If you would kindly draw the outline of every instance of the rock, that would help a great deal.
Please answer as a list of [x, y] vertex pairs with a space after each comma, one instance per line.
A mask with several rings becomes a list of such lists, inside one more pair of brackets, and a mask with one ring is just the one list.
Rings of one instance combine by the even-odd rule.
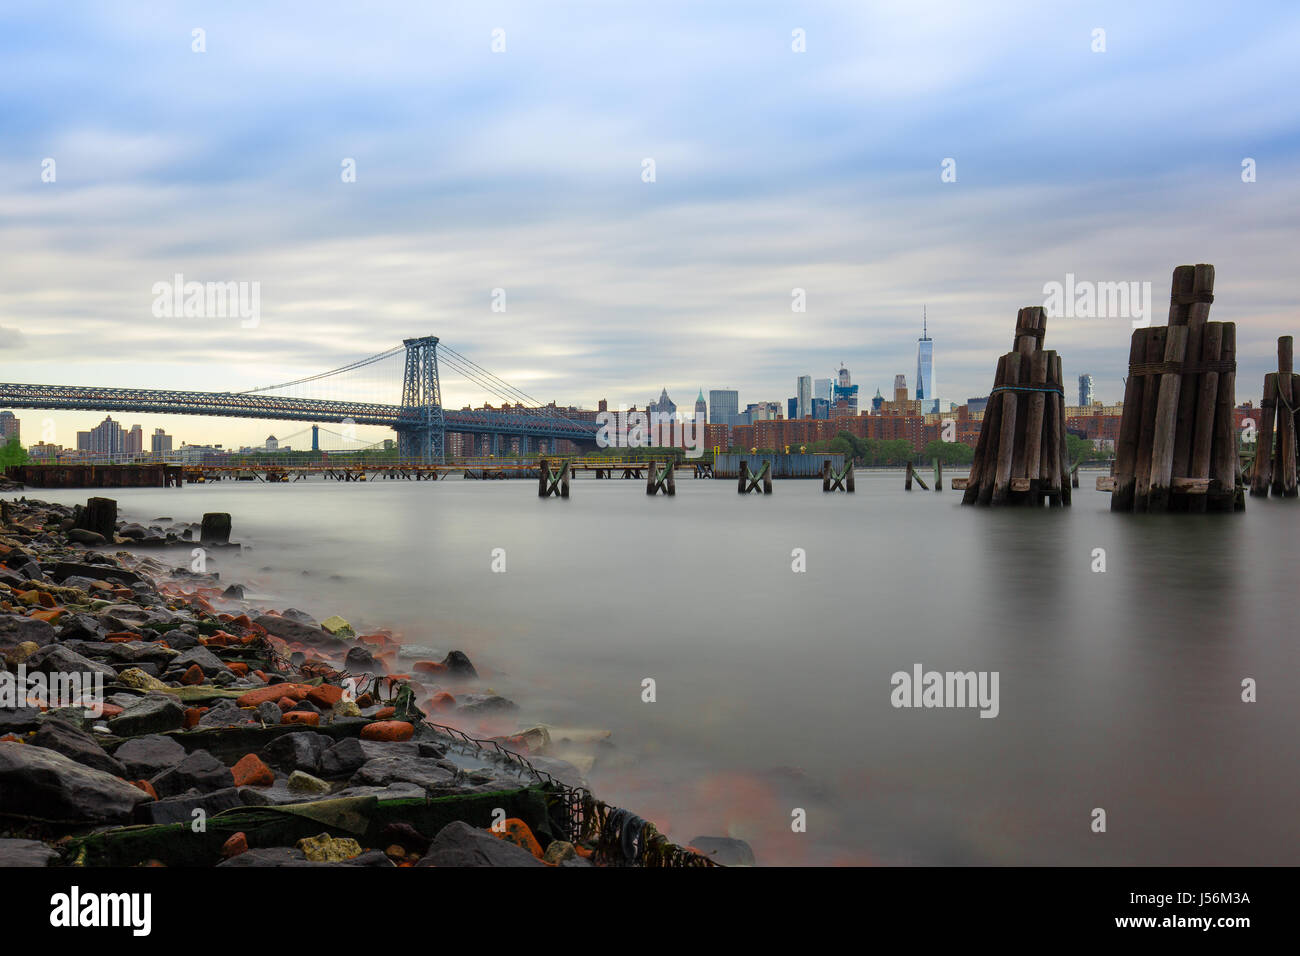
[[322, 734], [307, 731], [288, 733], [276, 738], [265, 746], [260, 753], [261, 757], [273, 766], [288, 772], [299, 770], [315, 773], [324, 750], [333, 743], [332, 739]]
[[139, 668], [129, 668], [117, 674], [117, 681], [129, 687], [148, 692], [166, 692], [170, 689], [167, 684]]
[[245, 590], [243, 585], [239, 584], [231, 584], [222, 592], [221, 597], [228, 600], [243, 600], [245, 597]]
[[349, 640], [356, 638], [356, 633], [352, 626], [344, 619], [340, 616], [334, 615], [320, 622], [320, 627], [329, 633], [339, 638]]
[[427, 852], [431, 840], [405, 821], [386, 824], [381, 831], [379, 841], [388, 844], [397, 844], [405, 850], [421, 855]]
[[11, 733], [24, 733], [37, 728], [43, 715], [38, 707], [30, 706], [0, 708], [0, 736]]
[[519, 710], [518, 705], [506, 698], [496, 695], [469, 694], [461, 697], [458, 711], [464, 714], [475, 715], [483, 715], [513, 712]]
[[75, 652], [94, 659], [103, 660], [119, 665], [166, 664], [176, 658], [176, 652], [160, 643], [148, 641], [114, 642], [71, 640], [61, 635], [61, 640], [64, 645]]
[[107, 721], [109, 728], [117, 736], [130, 737], [179, 729], [185, 724], [185, 709], [174, 699], [157, 696], [150, 696], [141, 699], [127, 709], [120, 715]]
[[199, 646], [194, 646], [173, 659], [170, 664], [174, 667], [187, 668], [197, 665], [205, 675], [209, 676], [228, 671], [227, 665], [212, 652], [205, 647]]
[[345, 659], [344, 670], [353, 673], [381, 673], [385, 670], [369, 650], [360, 646], [353, 646], [348, 651]]
[[287, 618], [270, 615], [260, 615], [253, 621], [274, 636], [290, 642], [299, 642], [315, 648], [330, 650], [342, 650], [352, 645], [335, 637], [315, 626], [301, 623]]
[[477, 679], [478, 675], [476, 670], [467, 656], [462, 651], [452, 650], [441, 663], [451, 677], [462, 679]]
[[23, 643], [31, 642], [43, 647], [55, 641], [55, 629], [47, 622], [14, 614], [0, 613], [0, 650], [9, 650]]
[[138, 631], [142, 628], [151, 624], [169, 623], [176, 617], [173, 613], [162, 608], [146, 608], [136, 604], [118, 604], [101, 609], [98, 614], [100, 621], [115, 631]]
[[387, 786], [396, 782], [410, 782], [427, 789], [449, 788], [456, 780], [456, 773], [440, 765], [438, 761], [416, 756], [391, 756], [369, 760], [351, 777], [350, 784], [354, 786]]
[[314, 617], [306, 612], [296, 608], [287, 608], [281, 616], [295, 622], [316, 628], [320, 626]]
[[223, 544], [229, 542], [232, 523], [230, 513], [208, 513], [203, 515], [200, 531], [200, 542], [205, 543], [212, 543]]
[[186, 750], [172, 738], [158, 734], [149, 734], [125, 741], [113, 752], [113, 757], [122, 763], [127, 773], [122, 775], [130, 779], [148, 779], [180, 763], [186, 756]]
[[102, 535], [96, 532], [78, 528], [74, 528], [67, 532], [67, 539], [72, 542], [89, 546], [95, 546], [107, 544], [107, 539]]
[[268, 725], [277, 725], [281, 723], [282, 717], [282, 713], [278, 706], [272, 701], [264, 701], [257, 706], [256, 711], [259, 720]]
[[39, 645], [31, 641], [25, 641], [20, 643], [3, 655], [8, 666], [15, 668], [19, 665], [24, 663], [39, 649]]
[[127, 773], [123, 764], [107, 753], [91, 735], [60, 720], [46, 719], [29, 742], [33, 746], [43, 747], [68, 757], [83, 765], [120, 777], [126, 777]]
[[477, 829], [461, 821], [456, 821], [447, 825], [436, 835], [429, 850], [415, 866], [461, 867], [506, 866], [522, 867], [531, 866], [541, 867], [547, 865], [529, 852], [500, 839], [485, 830]]
[[300, 850], [284, 847], [250, 849], [218, 864], [219, 867], [251, 867], [266, 866], [271, 867], [294, 866], [310, 866]]
[[237, 706], [234, 701], [227, 699], [222, 699], [202, 715], [198, 723], [199, 728], [240, 726], [259, 722], [254, 714]]
[[99, 642], [109, 632], [96, 618], [89, 614], [80, 613], [71, 615], [64, 615], [59, 622], [59, 639], [64, 642], [76, 640], [94, 642]]
[[0, 742], [0, 814], [84, 823], [127, 823], [136, 805], [149, 800], [148, 795], [132, 785], [105, 772], [86, 767], [52, 750], [12, 742]]
[[382, 850], [371, 850], [345, 861], [345, 865], [356, 866], [381, 867], [391, 867], [395, 865]]
[[748, 843], [742, 840], [726, 837], [699, 836], [692, 840], [689, 845], [715, 862], [727, 866], [755, 866], [755, 859], [752, 849]]
[[108, 681], [117, 680], [118, 674], [114, 669], [106, 665], [97, 663], [59, 644], [51, 644], [41, 648], [26, 661], [26, 667], [29, 673], [34, 672], [65, 675], [78, 674], [99, 675]]
[[295, 770], [289, 775], [288, 787], [291, 791], [321, 794], [329, 793], [331, 788], [329, 783], [303, 771]]
[[308, 861], [300, 849], [286, 847], [250, 849], [218, 864], [222, 867], [307, 867], [334, 866], [393, 866], [380, 850], [368, 851], [350, 859], [333, 863]]
[[356, 738], [349, 737], [341, 740], [319, 755], [319, 773], [326, 778], [337, 778], [351, 775], [361, 768], [368, 759], [362, 748], [361, 742]]
[[576, 856], [576, 850], [573, 844], [563, 840], [554, 840], [548, 846], [543, 856], [544, 862], [557, 865]]
[[314, 862], [341, 862], [352, 859], [361, 855], [362, 849], [355, 839], [334, 837], [327, 833], [322, 833], [317, 836], [300, 839], [296, 845], [307, 860]]
[[198, 635], [181, 628], [174, 628], [166, 633], [166, 641], [174, 650], [183, 652], [200, 645]]
[[37, 840], [9, 838], [0, 838], [0, 867], [44, 867], [50, 865], [60, 857], [57, 851]]
[[192, 790], [176, 796], [168, 797], [144, 804], [136, 809], [136, 820], [141, 823], [156, 824], [191, 823], [195, 820], [194, 811], [200, 808], [208, 818], [220, 812], [245, 805], [238, 790], [232, 786], [207, 793]]
[[149, 780], [161, 798], [181, 795], [191, 789], [206, 793], [234, 787], [232, 771], [205, 750], [196, 750], [188, 755], [177, 765], [161, 772]]
[[340, 701], [332, 707], [332, 719], [345, 718], [358, 718], [362, 717], [360, 709], [354, 701]]
[[94, 580], [101, 580], [105, 579], [119, 582], [128, 586], [142, 580], [137, 573], [113, 564], [93, 564], [60, 561], [56, 564], [52, 576], [57, 581], [61, 582], [74, 575], [88, 577]]

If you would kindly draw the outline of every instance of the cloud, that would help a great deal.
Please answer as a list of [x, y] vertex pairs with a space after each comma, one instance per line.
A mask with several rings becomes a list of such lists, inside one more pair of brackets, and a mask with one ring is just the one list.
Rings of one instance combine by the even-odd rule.
[[[1251, 18], [1208, 6], [1194, 18], [1120, 4], [1010, 5], [993, 13], [966, 4], [904, 5], [825, 4], [796, 14], [776, 2], [731, 9], [670, 1], [651, 8], [510, 3], [452, 8], [374, 4], [362, 18], [340, 3], [286, 11], [236, 7], [203, 13], [209, 52], [189, 52], [192, 11], [135, 16], [84, 5], [72, 26], [21, 13], [1, 14], [0, 249], [6, 268], [0, 311], [31, 344], [5, 373], [14, 380], [237, 390], [313, 374], [429, 332], [541, 400], [641, 405], [665, 387], [681, 402], [720, 384], [740, 388], [742, 402], [786, 399], [800, 373], [823, 377], [843, 360], [865, 393], [889, 392], [896, 372], [913, 379], [922, 306], [928, 308], [940, 396], [957, 401], [986, 392], [1020, 306], [1042, 303], [1042, 285], [1068, 273], [1099, 281], [1150, 280], [1159, 299], [1176, 264], [1210, 260], [1220, 276], [1214, 317], [1239, 320], [1239, 394], [1253, 396], [1279, 335], [1292, 330], [1289, 252], [1300, 207], [1300, 104], [1275, 94], [1300, 82], [1300, 64], [1283, 52], [1300, 38], [1300, 16], [1278, 3], [1253, 7]], [[259, 281], [263, 316], [257, 330], [218, 320], [156, 319], [150, 311], [152, 285], [180, 273], [194, 281]], [[1047, 344], [1062, 352], [1067, 376], [1094, 373], [1103, 399], [1117, 399], [1128, 348], [1125, 322], [1052, 321]], [[400, 363], [383, 363], [333, 387], [396, 399]], [[445, 369], [447, 405], [496, 399]], [[255, 437], [261, 424], [194, 421], [195, 432]], [[1108, 52], [1093, 55], [1087, 42], [1095, 26], [1107, 28]], [[58, 182], [40, 181], [40, 158], [58, 158]], [[490, 53], [492, 28], [507, 30], [507, 53]], [[1258, 182], [1240, 181], [1244, 156], [1258, 160]], [[955, 157], [958, 181], [940, 182], [940, 162]], [[342, 158], [357, 159], [357, 182], [341, 182]], [[808, 53], [790, 51], [793, 28], [806, 30]], [[791, 312], [791, 289], [805, 289], [808, 311]], [[641, 182], [643, 158], [656, 159], [657, 181]], [[491, 311], [495, 288], [506, 289], [507, 311]]]

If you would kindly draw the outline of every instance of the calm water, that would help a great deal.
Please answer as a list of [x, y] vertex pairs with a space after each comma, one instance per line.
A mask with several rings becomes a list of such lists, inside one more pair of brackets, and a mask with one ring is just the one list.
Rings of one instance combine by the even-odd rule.
[[[517, 722], [609, 729], [616, 746], [589, 777], [598, 796], [648, 816], [680, 842], [708, 833], [749, 839], [760, 863], [1300, 864], [1299, 650], [1295, 622], [1300, 504], [1252, 499], [1242, 516], [1112, 516], [1086, 474], [1069, 511], [961, 509], [958, 493], [903, 492], [901, 474], [859, 474], [856, 496], [823, 495], [818, 481], [780, 481], [772, 497], [736, 495], [733, 482], [681, 479], [676, 499], [646, 498], [643, 482], [578, 480], [569, 501], [537, 499], [534, 482], [221, 484], [118, 492], [125, 517], [198, 519], [204, 511], [230, 511], [246, 554], [218, 563], [223, 581], [247, 582], [269, 607], [293, 606], [401, 631], [406, 641], [466, 650], [495, 689], [521, 704]], [[927, 669], [999, 671], [1000, 715], [986, 720], [970, 709], [894, 709], [889, 676], [919, 663]], [[34, 491], [32, 496], [75, 503], [91, 492]], [[1241, 681], [1249, 676], [1259, 683], [1258, 704], [1241, 703]], [[807, 811], [807, 833], [790, 832], [794, 807]], [[1092, 809], [1107, 812], [1107, 833], [1090, 832]], [[791, 572], [794, 548], [807, 552], [807, 573]], [[1091, 572], [1094, 548], [1106, 549], [1107, 572]], [[494, 548], [505, 549], [506, 573], [491, 571]], [[656, 681], [657, 701], [642, 702], [644, 678]]]

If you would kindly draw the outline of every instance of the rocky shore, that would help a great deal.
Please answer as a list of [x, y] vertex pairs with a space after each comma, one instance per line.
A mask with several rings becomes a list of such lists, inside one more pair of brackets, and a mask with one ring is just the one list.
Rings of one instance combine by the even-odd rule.
[[384, 630], [360, 634], [337, 614], [318, 621], [304, 611], [256, 607], [214, 571], [192, 570], [231, 547], [229, 515], [207, 515], [201, 525], [159, 519], [147, 526], [118, 523], [114, 501], [94, 498], [83, 508], [21, 499], [4, 502], [0, 518], [0, 789], [0, 865], [333, 866], [475, 866], [708, 865], [714, 862], [753, 862], [740, 841], [699, 841], [702, 851], [674, 846], [636, 815], [594, 801], [585, 788], [583, 741], [553, 739], [548, 727], [517, 728], [482, 740], [462, 731], [509, 724], [516, 705], [486, 688], [466, 653], [404, 644]]

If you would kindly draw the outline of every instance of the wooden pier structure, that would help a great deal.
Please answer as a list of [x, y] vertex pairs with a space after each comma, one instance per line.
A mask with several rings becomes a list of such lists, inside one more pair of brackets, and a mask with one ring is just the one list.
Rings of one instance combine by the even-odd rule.
[[968, 478], [964, 484], [963, 504], [985, 505], [1070, 506], [1071, 498], [1064, 423], [1064, 393], [1061, 358], [1055, 351], [1042, 349], [1047, 318], [1043, 306], [1019, 309], [1012, 351], [1000, 357]]
[[1297, 408], [1300, 403], [1300, 376], [1293, 372], [1293, 337], [1283, 336], [1278, 339], [1278, 371], [1265, 374], [1261, 420], [1256, 440], [1254, 461], [1251, 470], [1250, 495], [1257, 496], [1297, 497], [1297, 434], [1300, 430]]
[[1098, 478], [1097, 489], [1112, 492], [1111, 510], [1123, 512], [1194, 512], [1243, 510], [1245, 505], [1233, 411], [1235, 407], [1235, 322], [1208, 322], [1215, 278], [1212, 264], [1180, 265], [1173, 272], [1168, 326], [1135, 329], [1132, 336], [1122, 415], [1112, 479]]

